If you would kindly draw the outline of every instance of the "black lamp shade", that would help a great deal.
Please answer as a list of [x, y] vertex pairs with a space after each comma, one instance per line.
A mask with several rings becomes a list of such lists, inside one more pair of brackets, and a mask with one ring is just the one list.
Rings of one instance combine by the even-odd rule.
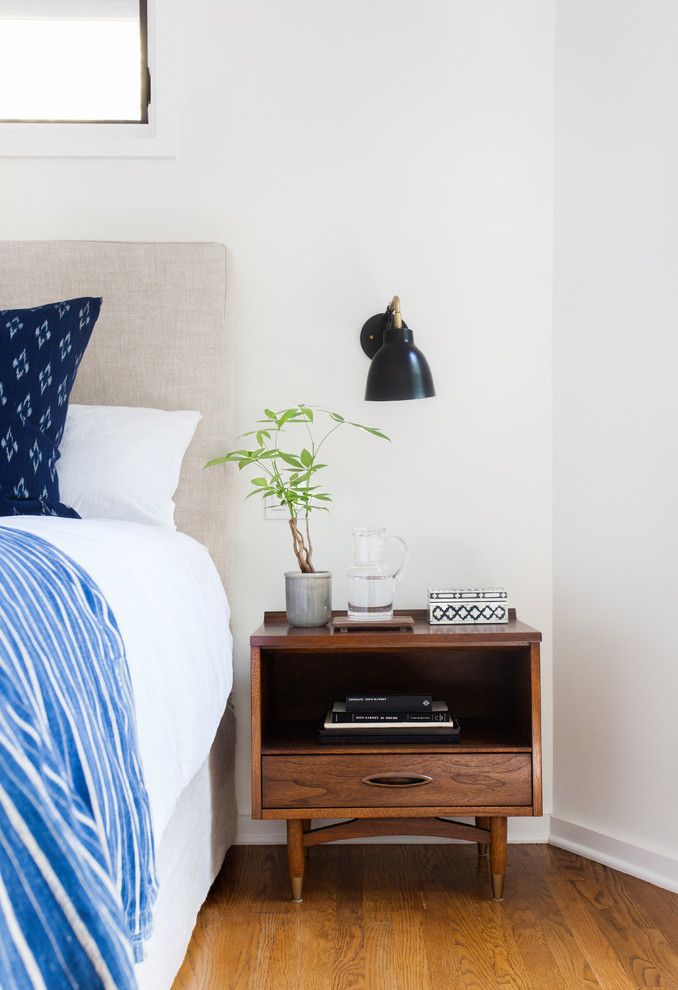
[[435, 391], [432, 376], [427, 360], [414, 344], [413, 333], [406, 325], [396, 327], [391, 324], [384, 329], [383, 343], [372, 359], [367, 378], [365, 394], [365, 400], [374, 401], [406, 400], [435, 396]]

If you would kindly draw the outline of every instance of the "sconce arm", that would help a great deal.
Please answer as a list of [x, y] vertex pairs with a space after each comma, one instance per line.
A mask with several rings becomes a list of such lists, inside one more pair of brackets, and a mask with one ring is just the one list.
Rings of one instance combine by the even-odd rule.
[[400, 307], [400, 298], [396, 295], [388, 305], [387, 310], [394, 313], [394, 324], [395, 328], [402, 328], [402, 319]]

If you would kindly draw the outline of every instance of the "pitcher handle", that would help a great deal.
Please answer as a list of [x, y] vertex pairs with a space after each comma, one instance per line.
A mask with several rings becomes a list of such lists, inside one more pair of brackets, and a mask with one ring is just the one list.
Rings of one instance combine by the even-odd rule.
[[396, 586], [404, 575], [409, 561], [409, 552], [404, 540], [398, 536], [388, 536], [385, 542], [395, 541], [400, 545], [402, 557], [400, 566], [393, 575], [394, 583], [394, 587]]

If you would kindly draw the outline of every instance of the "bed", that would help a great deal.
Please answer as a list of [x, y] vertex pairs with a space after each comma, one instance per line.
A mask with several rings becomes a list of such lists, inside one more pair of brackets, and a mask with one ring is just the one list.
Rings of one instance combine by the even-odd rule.
[[[0, 518], [0, 554], [5, 554], [3, 574], [16, 568], [24, 587], [35, 581], [33, 618], [50, 634], [66, 625], [62, 592], [49, 594], [60, 580], [86, 601], [97, 622], [93, 636], [111, 649], [112, 691], [130, 692], [132, 720], [117, 715], [121, 733], [130, 732], [129, 760], [138, 764], [140, 794], [128, 806], [136, 810], [117, 838], [120, 849], [133, 846], [150, 877], [148, 904], [137, 910], [148, 913], [152, 934], [138, 936], [132, 975], [140, 990], [168, 990], [182, 963], [198, 911], [235, 835], [234, 757], [235, 719], [231, 702], [232, 663], [227, 594], [232, 580], [228, 473], [202, 470], [208, 460], [228, 449], [232, 438], [231, 357], [229, 333], [228, 251], [219, 244], [62, 241], [0, 243], [0, 308], [4, 311], [70, 301], [74, 338], [102, 299], [82, 360], [76, 362], [61, 445], [64, 457], [55, 465], [64, 503], [85, 506], [80, 519], [53, 514], [44, 487], [46, 513], [15, 515], [11, 507]], [[5, 885], [0, 885], [0, 900], [6, 932], [18, 927]], [[16, 930], [17, 952], [27, 973], [38, 965]], [[143, 842], [128, 839], [146, 824], [151, 852], [143, 861]], [[22, 446], [7, 430], [0, 440], [5, 456]], [[81, 689], [64, 705], [67, 712], [83, 704]], [[15, 350], [13, 362], [18, 379], [25, 356]], [[49, 582], [37, 577], [38, 560], [49, 569]], [[112, 883], [102, 874], [102, 905]], [[84, 861], [90, 856], [90, 832], [86, 832]], [[170, 450], [172, 466], [156, 465]], [[17, 986], [40, 985], [35, 981], [22, 977]], [[108, 680], [100, 689], [107, 710]], [[92, 853], [94, 876], [103, 868]], [[89, 639], [82, 637], [85, 669]], [[133, 781], [134, 765], [120, 776]], [[1, 611], [11, 618], [7, 594]], [[57, 799], [62, 801], [64, 785], [60, 778]], [[21, 669], [33, 672], [34, 657]], [[54, 328], [45, 319], [43, 337]], [[115, 652], [124, 650], [126, 667]]]

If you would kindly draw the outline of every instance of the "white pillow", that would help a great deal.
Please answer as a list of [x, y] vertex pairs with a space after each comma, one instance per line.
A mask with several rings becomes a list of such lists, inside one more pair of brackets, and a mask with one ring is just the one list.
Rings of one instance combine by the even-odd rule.
[[154, 409], [116, 406], [95, 406], [71, 404], [68, 410], [57, 469], [61, 502], [71, 506], [84, 518], [103, 518], [138, 522], [175, 529], [173, 496], [178, 484], [182, 460], [202, 415], [194, 411], [166, 411]]

